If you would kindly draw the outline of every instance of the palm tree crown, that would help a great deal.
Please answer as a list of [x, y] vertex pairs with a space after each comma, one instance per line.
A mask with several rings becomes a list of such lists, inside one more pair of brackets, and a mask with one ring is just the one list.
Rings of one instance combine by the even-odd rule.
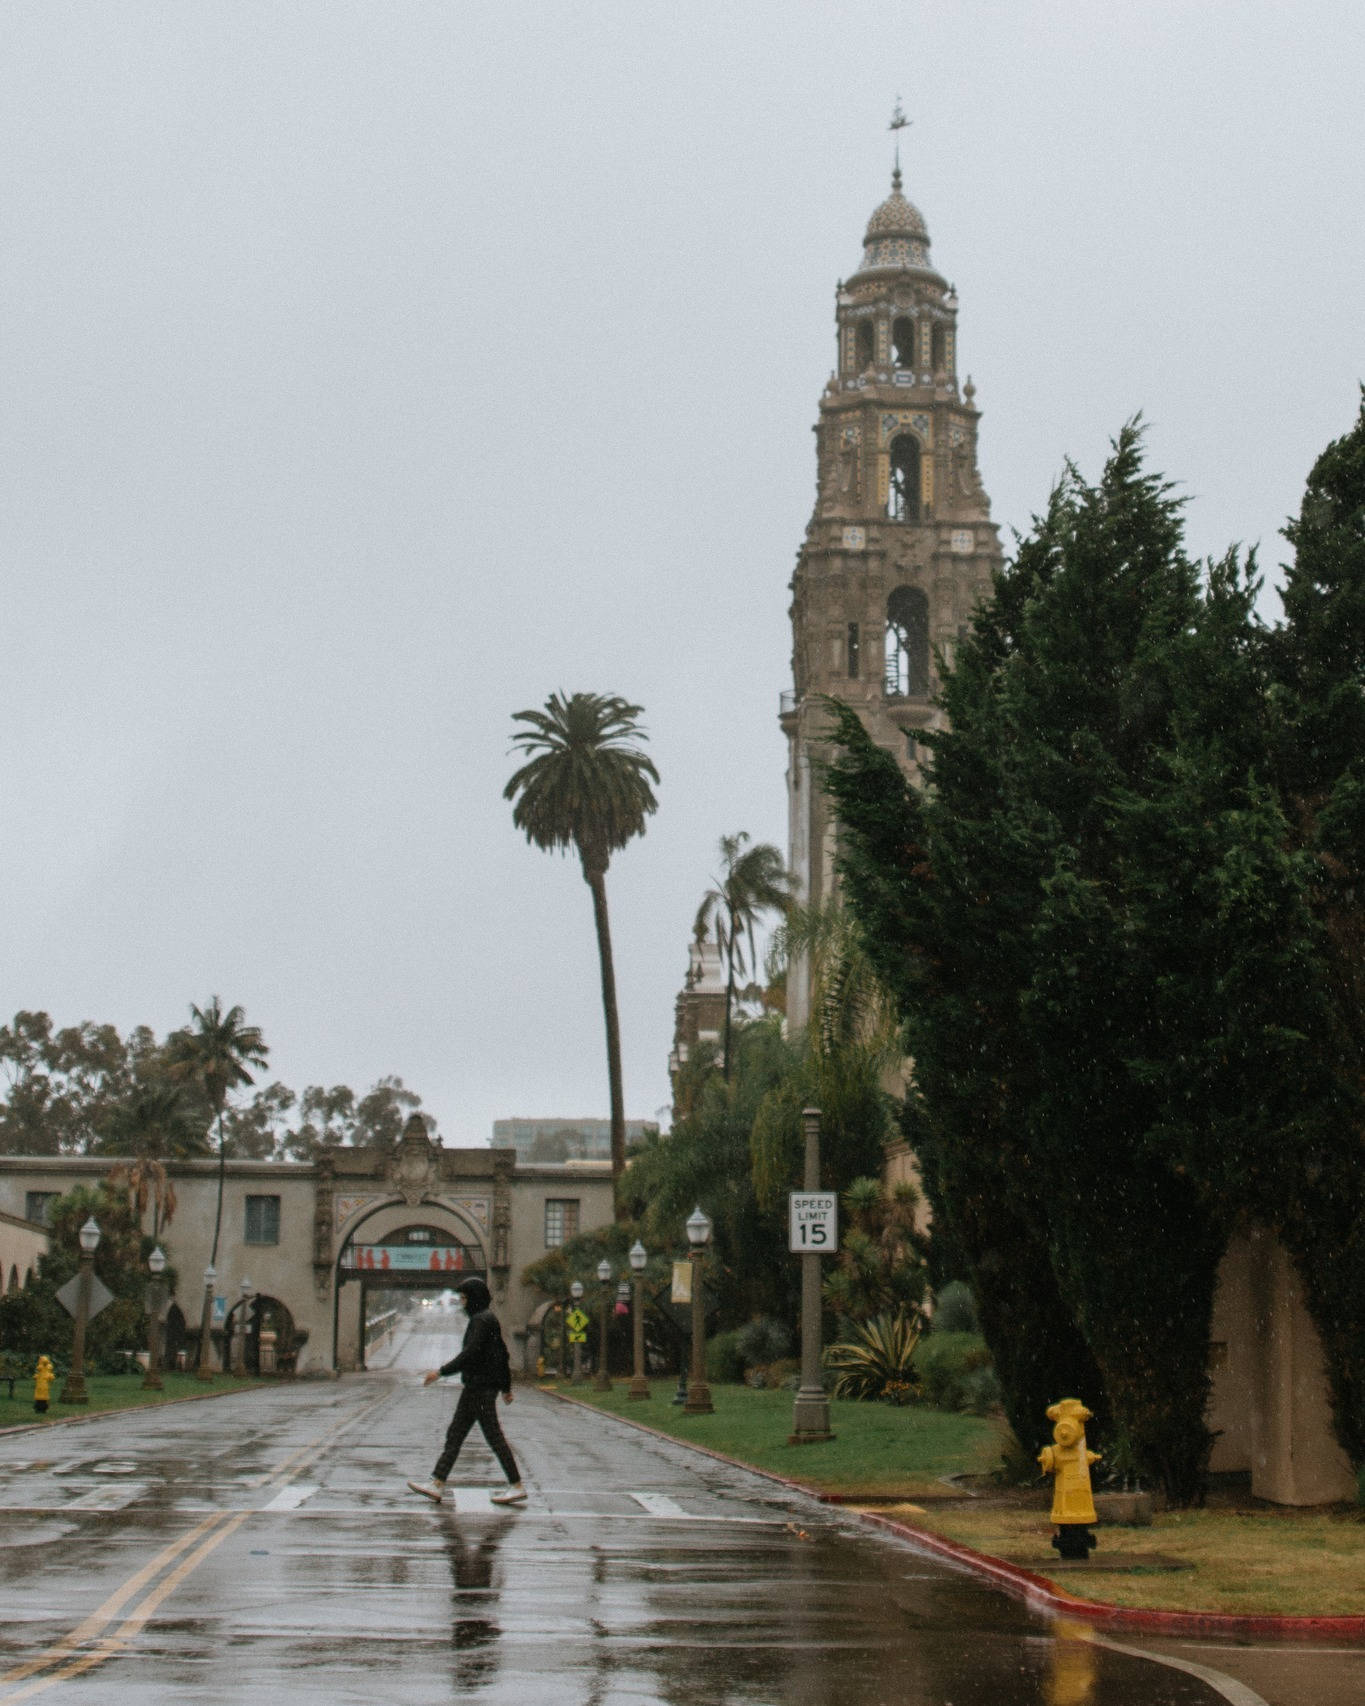
[[611, 855], [644, 831], [646, 818], [658, 807], [650, 784], [660, 780], [652, 760], [630, 742], [644, 736], [638, 721], [642, 708], [612, 694], [551, 694], [543, 711], [522, 710], [512, 719], [527, 726], [513, 732], [513, 744], [529, 759], [506, 784], [504, 798], [515, 801], [513, 819], [531, 843], [545, 850], [577, 850], [586, 874], [606, 868]]
[[751, 844], [746, 831], [722, 837], [719, 846], [722, 872], [704, 896], [693, 927], [698, 938], [704, 937], [714, 922], [718, 944], [725, 959], [727, 970], [723, 1074], [729, 1080], [731, 1057], [731, 1021], [736, 979], [754, 965], [756, 956], [754, 933], [759, 918], [768, 911], [785, 912], [790, 902], [790, 878], [778, 848], [766, 843]]
[[167, 1058], [172, 1075], [199, 1087], [216, 1117], [219, 1139], [219, 1176], [213, 1244], [210, 1265], [216, 1266], [221, 1225], [225, 1158], [224, 1110], [230, 1090], [255, 1081], [249, 1068], [265, 1066], [269, 1054], [260, 1028], [245, 1023], [243, 1009], [237, 1004], [224, 1012], [219, 997], [215, 995], [205, 1009], [191, 1005], [192, 1025], [168, 1038]]
[[503, 797], [514, 802], [513, 820], [532, 844], [545, 850], [577, 851], [593, 898], [608, 1058], [613, 1178], [619, 1182], [625, 1163], [625, 1126], [617, 1003], [604, 877], [612, 854], [642, 832], [657, 804], [651, 785], [659, 780], [654, 764], [634, 742], [643, 738], [639, 707], [616, 695], [552, 693], [543, 710], [524, 710], [514, 714], [513, 744], [527, 760], [508, 781]]

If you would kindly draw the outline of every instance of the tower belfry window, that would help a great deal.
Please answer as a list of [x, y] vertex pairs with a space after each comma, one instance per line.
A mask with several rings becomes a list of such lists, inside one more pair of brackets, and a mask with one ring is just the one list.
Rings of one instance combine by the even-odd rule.
[[860, 673], [860, 631], [858, 622], [850, 622], [847, 626], [847, 652], [846, 657], [847, 673], [850, 678], [857, 678]]
[[929, 693], [929, 639], [928, 600], [923, 590], [899, 585], [888, 597], [885, 657], [885, 688], [888, 695], [895, 697], [922, 697]]
[[918, 366], [916, 346], [917, 338], [917, 329], [915, 321], [908, 317], [898, 317], [893, 321], [892, 336], [896, 367], [903, 369], [912, 369]]
[[944, 371], [947, 363], [947, 339], [946, 328], [941, 324], [935, 324], [932, 329], [932, 368], [935, 373]]
[[895, 521], [915, 521], [920, 519], [921, 455], [918, 440], [910, 434], [902, 434], [892, 441], [889, 454], [889, 471], [888, 516]]
[[874, 326], [870, 320], [859, 321], [856, 327], [856, 368], [859, 373], [874, 365], [875, 351]]

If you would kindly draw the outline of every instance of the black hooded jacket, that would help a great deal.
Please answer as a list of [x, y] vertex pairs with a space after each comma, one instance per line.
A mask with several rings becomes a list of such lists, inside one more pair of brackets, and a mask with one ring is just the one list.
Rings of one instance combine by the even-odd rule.
[[464, 1296], [469, 1318], [460, 1353], [440, 1368], [440, 1376], [460, 1375], [466, 1390], [486, 1390], [509, 1392], [511, 1387], [510, 1360], [498, 1321], [491, 1309], [491, 1292], [482, 1280], [470, 1277], [457, 1288]]

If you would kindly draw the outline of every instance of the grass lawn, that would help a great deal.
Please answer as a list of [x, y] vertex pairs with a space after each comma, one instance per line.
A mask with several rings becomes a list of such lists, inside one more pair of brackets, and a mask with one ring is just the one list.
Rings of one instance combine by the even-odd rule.
[[[982, 1474], [997, 1464], [1004, 1435], [1004, 1422], [913, 1407], [900, 1409], [878, 1404], [830, 1403], [835, 1440], [819, 1445], [788, 1446], [793, 1394], [713, 1384], [714, 1416], [687, 1416], [670, 1403], [673, 1382], [658, 1381], [650, 1402], [629, 1402], [624, 1381], [604, 1395], [585, 1387], [561, 1389], [574, 1398], [857, 1504], [859, 1494], [878, 1501], [870, 1508], [1028, 1568], [1075, 1597], [1128, 1606], [1221, 1612], [1299, 1615], [1365, 1615], [1365, 1509], [1296, 1510], [1224, 1500], [1201, 1510], [1158, 1512], [1152, 1528], [1099, 1527], [1095, 1562], [1129, 1556], [1140, 1573], [1054, 1572], [1048, 1490], [1039, 1488], [964, 1496], [937, 1478], [955, 1472]], [[1160, 1559], [1179, 1561], [1190, 1568], [1157, 1568]], [[886, 1503], [887, 1494], [899, 1494], [902, 1502]]]
[[238, 1390], [259, 1384], [253, 1377], [216, 1375], [212, 1384], [200, 1382], [193, 1373], [170, 1372], [163, 1375], [164, 1391], [143, 1391], [141, 1369], [134, 1374], [97, 1375], [86, 1377], [86, 1387], [90, 1402], [86, 1405], [64, 1405], [57, 1401], [62, 1381], [54, 1381], [50, 1406], [45, 1416], [40, 1416], [33, 1410], [32, 1379], [15, 1380], [15, 1398], [7, 1398], [8, 1383], [0, 1383], [0, 1428], [24, 1424], [50, 1424], [73, 1416], [138, 1407], [170, 1400]]
[[793, 1446], [786, 1443], [792, 1427], [793, 1393], [783, 1390], [756, 1390], [743, 1386], [711, 1385], [714, 1415], [689, 1416], [669, 1402], [675, 1389], [672, 1381], [658, 1380], [649, 1401], [628, 1401], [626, 1382], [618, 1382], [610, 1394], [594, 1393], [589, 1387], [562, 1388], [568, 1395], [668, 1434], [828, 1492], [844, 1495], [931, 1497], [949, 1492], [936, 1478], [957, 1471], [985, 1472], [999, 1460], [1004, 1424], [996, 1420], [911, 1407], [831, 1401], [831, 1425], [837, 1438], [824, 1443]]
[[1128, 1574], [1051, 1573], [1049, 1495], [1039, 1492], [1034, 1510], [974, 1505], [882, 1509], [882, 1514], [897, 1516], [1033, 1570], [1074, 1596], [1127, 1606], [1294, 1615], [1365, 1615], [1365, 1513], [1355, 1510], [1294, 1510], [1266, 1507], [1158, 1512], [1151, 1528], [1100, 1527], [1094, 1561], [1157, 1554], [1189, 1564], [1193, 1568]]

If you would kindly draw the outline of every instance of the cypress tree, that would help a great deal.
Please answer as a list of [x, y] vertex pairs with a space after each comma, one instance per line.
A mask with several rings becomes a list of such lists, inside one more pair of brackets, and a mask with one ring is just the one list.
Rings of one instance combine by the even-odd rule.
[[1297, 1261], [1309, 1306], [1324, 1342], [1338, 1438], [1355, 1463], [1365, 1462], [1365, 1233], [1360, 1208], [1365, 1149], [1365, 747], [1365, 392], [1354, 428], [1325, 449], [1309, 475], [1299, 515], [1284, 530], [1295, 551], [1282, 594], [1286, 620], [1270, 640], [1271, 718], [1277, 783], [1292, 845], [1308, 863], [1316, 961], [1325, 997], [1318, 1022], [1306, 1026], [1321, 1087], [1318, 1102], [1307, 1101], [1298, 1141], [1286, 1151], [1267, 1215], [1277, 1214], [1280, 1234]]
[[[1265, 771], [1261, 652], [1253, 622], [1254, 570], [1231, 556], [1202, 577], [1184, 552], [1179, 500], [1143, 466], [1140, 428], [1125, 427], [1096, 486], [1071, 469], [944, 676], [949, 729], [932, 735], [928, 785], [917, 806], [918, 859], [898, 946], [912, 964], [901, 983], [937, 1191], [977, 1263], [984, 1324], [1021, 1409], [1024, 1391], [992, 1313], [985, 1264], [1002, 1227], [1028, 1287], [1007, 1283], [1005, 1297], [1045, 1298], [1052, 1366], [1074, 1374], [1077, 1396], [1098, 1391], [1134, 1460], [1177, 1503], [1199, 1497], [1211, 1439], [1204, 1424], [1208, 1333], [1217, 1268], [1249, 1179], [1269, 1178], [1278, 1146], [1304, 1105], [1303, 1033], [1281, 1017], [1312, 1008], [1312, 965], [1305, 953], [1301, 881]], [[869, 934], [893, 928], [873, 873], [885, 855], [858, 817], [847, 719], [843, 764], [830, 777], [846, 832], [845, 881]]]

